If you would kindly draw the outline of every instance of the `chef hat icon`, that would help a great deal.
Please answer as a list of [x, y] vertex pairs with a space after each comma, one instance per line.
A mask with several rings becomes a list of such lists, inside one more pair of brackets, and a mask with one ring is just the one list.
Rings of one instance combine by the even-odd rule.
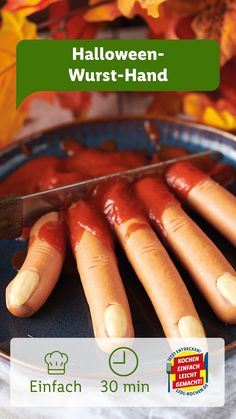
[[67, 354], [58, 351], [54, 351], [46, 354], [44, 359], [47, 365], [48, 373], [50, 375], [64, 375], [65, 373], [65, 366], [68, 362], [68, 358]]

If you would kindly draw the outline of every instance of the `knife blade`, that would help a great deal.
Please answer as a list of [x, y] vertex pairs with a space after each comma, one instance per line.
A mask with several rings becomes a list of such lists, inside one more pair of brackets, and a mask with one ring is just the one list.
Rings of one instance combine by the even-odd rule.
[[218, 151], [209, 151], [197, 153], [158, 163], [151, 164], [121, 172], [111, 174], [94, 178], [84, 181], [27, 195], [15, 196], [5, 196], [0, 199], [0, 239], [12, 239], [20, 236], [22, 232], [23, 227], [31, 226], [39, 217], [48, 212], [53, 211], [57, 211], [65, 209], [73, 202], [77, 199], [83, 197], [97, 185], [104, 182], [121, 177], [126, 177], [130, 182], [143, 176], [157, 174], [163, 174], [169, 166], [179, 161], [194, 161], [195, 163], [200, 159], [207, 157], [218, 160], [223, 156]]

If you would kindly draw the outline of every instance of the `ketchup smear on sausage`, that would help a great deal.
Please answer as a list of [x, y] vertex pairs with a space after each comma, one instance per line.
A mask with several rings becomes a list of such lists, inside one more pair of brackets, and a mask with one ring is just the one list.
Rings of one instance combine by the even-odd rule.
[[170, 192], [162, 179], [157, 177], [147, 177], [137, 181], [134, 185], [134, 190], [137, 196], [149, 217], [153, 223], [157, 228], [162, 235], [166, 234], [162, 223], [162, 217], [164, 210], [170, 206], [180, 206], [180, 204], [174, 196]]
[[135, 197], [131, 194], [129, 181], [123, 178], [124, 179], [117, 179], [110, 181], [105, 184], [99, 186], [95, 192], [95, 199], [99, 206], [107, 217], [111, 225], [115, 226], [117, 224], [119, 225], [128, 220], [132, 218], [137, 218], [141, 222], [146, 223], [146, 219], [138, 203], [135, 199]]
[[66, 236], [65, 224], [64, 220], [61, 216], [60, 218], [62, 218], [57, 221], [51, 221], [44, 224], [40, 229], [38, 235], [41, 240], [47, 243], [56, 250], [60, 253], [63, 254], [65, 253], [65, 234]]
[[73, 205], [68, 209], [68, 222], [70, 230], [70, 235], [72, 248], [74, 253], [75, 253], [80, 241], [84, 231], [88, 231], [93, 235], [100, 239], [106, 248], [111, 251], [113, 250], [113, 246], [110, 232], [107, 224], [105, 219], [102, 215], [92, 203], [82, 200], [79, 200]]
[[173, 188], [182, 197], [186, 199], [189, 193], [193, 187], [209, 178], [209, 176], [188, 162], [178, 162], [171, 166], [167, 172], [166, 177], [167, 182], [171, 188]]

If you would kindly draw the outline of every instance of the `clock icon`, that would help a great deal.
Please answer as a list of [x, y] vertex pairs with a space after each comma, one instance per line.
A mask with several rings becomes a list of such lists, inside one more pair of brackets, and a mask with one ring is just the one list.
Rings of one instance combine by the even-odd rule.
[[109, 360], [109, 365], [112, 372], [119, 376], [128, 376], [134, 373], [136, 370], [138, 366], [138, 357], [135, 351], [128, 347], [119, 347], [114, 350], [110, 355]]

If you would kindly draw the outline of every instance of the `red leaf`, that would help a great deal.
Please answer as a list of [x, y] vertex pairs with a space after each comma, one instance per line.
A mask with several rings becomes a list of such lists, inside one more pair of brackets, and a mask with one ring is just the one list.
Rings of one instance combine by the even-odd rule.
[[95, 23], [90, 23], [85, 21], [84, 16], [84, 12], [78, 12], [78, 14], [77, 14], [70, 19], [67, 24], [67, 37], [70, 39], [94, 39], [96, 35], [99, 26]]
[[[51, 26], [51, 31], [53, 38], [58, 39], [91, 39], [95, 38], [98, 28], [98, 24], [92, 24], [84, 20], [84, 11], [79, 11], [75, 15], [70, 18], [65, 22], [63, 19], [58, 23]], [[68, 13], [69, 9], [69, 4], [67, 0], [63, 0], [63, 1], [59, 3], [52, 6], [50, 10], [50, 17], [55, 18], [64, 17]]]
[[[56, 19], [65, 16], [69, 11], [69, 5], [67, 0], [62, 0], [64, 1], [60, 1], [60, 3], [54, 4], [50, 9], [50, 18], [52, 19]], [[65, 39], [66, 32], [66, 28], [64, 23], [62, 19], [60, 22], [55, 24], [51, 25], [50, 30], [51, 28], [51, 35], [52, 35], [54, 39]]]

